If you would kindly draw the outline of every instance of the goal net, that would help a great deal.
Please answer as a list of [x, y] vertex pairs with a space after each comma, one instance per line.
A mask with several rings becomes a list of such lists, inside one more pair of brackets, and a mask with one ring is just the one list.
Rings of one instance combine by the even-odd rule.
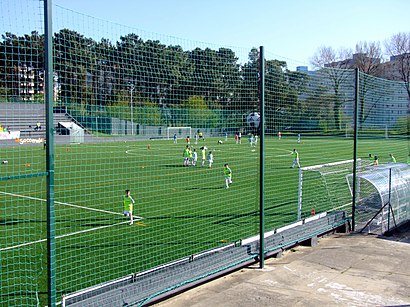
[[[327, 212], [335, 210], [348, 210], [351, 206], [352, 202], [352, 198], [347, 180], [347, 176], [353, 173], [354, 160], [346, 160], [337, 162], [300, 168], [299, 178], [298, 199], [298, 218], [301, 219], [310, 215], [314, 212]], [[361, 160], [357, 159], [357, 167], [360, 168], [361, 164]]]
[[191, 127], [167, 127], [167, 139], [173, 139], [174, 135], [176, 135], [177, 139], [185, 139], [188, 135], [191, 139], [192, 138], [191, 131]]
[[[390, 130], [388, 125], [384, 124], [373, 123], [370, 125], [365, 125], [360, 129], [359, 133], [359, 137], [364, 138], [368, 137], [369, 138], [383, 138], [388, 139], [391, 135], [393, 131]], [[354, 130], [352, 125], [350, 124], [346, 124], [345, 129], [345, 134], [346, 138], [350, 138], [354, 137]]]

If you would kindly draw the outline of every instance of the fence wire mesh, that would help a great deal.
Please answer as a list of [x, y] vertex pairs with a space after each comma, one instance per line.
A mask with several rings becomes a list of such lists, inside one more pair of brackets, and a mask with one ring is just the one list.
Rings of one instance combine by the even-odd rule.
[[[47, 190], [46, 148], [45, 131], [52, 125], [54, 136], [56, 243], [56, 292], [58, 301], [64, 295], [149, 270], [207, 251], [232, 245], [259, 233], [259, 216], [264, 214], [266, 230], [272, 230], [308, 217], [313, 213], [328, 212], [340, 206], [320, 194], [313, 203], [299, 207], [299, 167], [325, 164], [352, 159], [353, 153], [356, 79], [354, 69], [325, 68], [314, 71], [291, 71], [286, 61], [266, 52], [265, 89], [264, 173], [260, 174], [260, 56], [258, 48], [224, 47], [155, 34], [97, 19], [57, 6], [53, 7], [54, 114], [52, 123], [46, 123], [44, 95], [44, 18], [42, 1], [6, 1], [0, 2], [3, 14], [0, 18], [3, 30], [0, 51], [0, 141], [1, 145], [0, 190], [0, 305], [47, 305], [47, 220], [46, 216]], [[360, 73], [358, 109], [358, 156], [368, 164], [383, 163], [393, 159], [407, 163], [409, 148], [408, 97], [404, 83], [389, 81]], [[321, 189], [346, 203], [350, 190], [344, 176], [327, 182], [325, 177], [316, 176]], [[229, 265], [248, 260], [249, 254], [238, 260], [238, 253], [222, 255]], [[303, 195], [316, 195], [317, 184], [309, 181]], [[130, 190], [134, 203], [130, 217], [126, 190]], [[265, 195], [259, 195], [259, 183], [262, 174], [265, 183]], [[259, 204], [263, 196], [265, 203], [264, 211], [260, 212]]]

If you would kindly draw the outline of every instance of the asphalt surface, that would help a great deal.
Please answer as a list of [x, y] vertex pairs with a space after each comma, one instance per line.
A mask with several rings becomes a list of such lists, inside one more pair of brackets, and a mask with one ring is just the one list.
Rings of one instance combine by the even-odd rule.
[[203, 307], [222, 306], [226, 307], [255, 306], [313, 306], [410, 306], [410, 226], [391, 236], [378, 236], [370, 234], [334, 234], [319, 239], [318, 243], [315, 247], [298, 246], [284, 252], [281, 258], [274, 258], [266, 259], [264, 268], [260, 269], [258, 264], [229, 274], [170, 298], [154, 305], [160, 307], [184, 307], [188, 306]]

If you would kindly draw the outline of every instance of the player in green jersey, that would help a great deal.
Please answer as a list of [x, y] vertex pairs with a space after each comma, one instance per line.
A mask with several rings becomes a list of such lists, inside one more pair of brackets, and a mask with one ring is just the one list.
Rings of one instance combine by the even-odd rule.
[[300, 168], [299, 158], [299, 154], [296, 149], [293, 149], [293, 152], [291, 153], [293, 156], [293, 161], [291, 167], [292, 168], [294, 168], [295, 165], [299, 166], [297, 167]]
[[134, 224], [133, 223], [133, 214], [132, 216], [133, 208], [135, 203], [133, 199], [130, 194], [130, 190], [126, 189], [128, 190], [125, 190], [125, 194], [123, 198], [124, 212], [124, 216], [129, 216], [130, 218], [130, 225]]
[[224, 164], [224, 174], [226, 189], [228, 189], [230, 184], [232, 184], [232, 171], [229, 167], [228, 163]]
[[189, 149], [190, 151], [189, 145], [186, 145], [186, 147], [183, 152], [183, 160], [184, 160], [183, 164], [184, 166], [188, 166], [189, 164]]
[[202, 161], [201, 166], [203, 167], [205, 165], [206, 157], [206, 148], [207, 150], [206, 146], [204, 146], [200, 148], [201, 150]]

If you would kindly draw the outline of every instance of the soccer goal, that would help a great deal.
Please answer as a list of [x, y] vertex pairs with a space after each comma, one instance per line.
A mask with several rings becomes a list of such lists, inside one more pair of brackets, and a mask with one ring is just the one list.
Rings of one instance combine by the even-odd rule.
[[[391, 132], [389, 129], [388, 125], [384, 124], [372, 124], [370, 125], [366, 125], [361, 128], [359, 132], [359, 137], [375, 137], [388, 139], [391, 134]], [[346, 138], [349, 138], [354, 137], [354, 130], [352, 125], [350, 124], [346, 124], [345, 129], [345, 134]]]
[[[347, 160], [337, 162], [300, 168], [299, 177], [298, 200], [298, 220], [305, 218], [313, 213], [326, 212], [337, 210], [348, 210], [351, 206], [352, 202], [352, 198], [349, 187], [347, 176], [353, 173], [354, 160]], [[361, 168], [361, 160], [357, 159], [357, 167]]]
[[191, 127], [167, 127], [167, 138], [168, 140], [173, 139], [173, 138], [176, 133], [177, 138], [179, 139], [183, 138], [184, 140], [188, 135], [190, 138], [192, 137], [191, 132]]

